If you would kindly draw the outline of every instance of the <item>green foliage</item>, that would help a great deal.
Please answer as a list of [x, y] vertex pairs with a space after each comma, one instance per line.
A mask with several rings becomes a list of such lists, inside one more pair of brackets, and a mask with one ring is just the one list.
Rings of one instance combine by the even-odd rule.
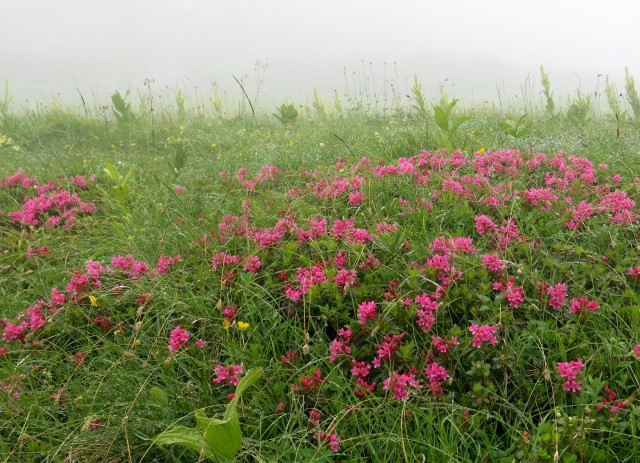
[[414, 83], [411, 89], [412, 94], [414, 103], [412, 106], [417, 112], [420, 117], [425, 118], [427, 117], [426, 99], [423, 93], [422, 86], [420, 82], [418, 81], [417, 74], [414, 74]]
[[499, 121], [499, 126], [502, 131], [507, 134], [515, 138], [521, 138], [529, 134], [532, 126], [532, 123], [528, 115], [529, 114], [522, 114], [518, 119], [514, 120], [506, 118]]
[[277, 113], [273, 113], [273, 116], [281, 122], [284, 126], [295, 124], [297, 120], [298, 116], [298, 112], [294, 105], [289, 103], [282, 103], [282, 106], [275, 108], [279, 111]]
[[160, 445], [180, 445], [196, 451], [203, 457], [216, 462], [229, 462], [233, 461], [242, 444], [242, 435], [237, 408], [239, 400], [246, 389], [262, 377], [263, 369], [250, 369], [238, 383], [234, 397], [226, 407], [223, 419], [213, 419], [206, 416], [203, 410], [197, 410], [195, 414], [196, 422], [200, 430], [181, 426], [173, 427], [155, 437], [154, 443]]
[[459, 143], [458, 130], [462, 124], [472, 119], [472, 116], [458, 115], [455, 114], [454, 109], [458, 102], [457, 98], [450, 102], [444, 96], [439, 105], [434, 105], [434, 113], [435, 121], [439, 131], [436, 135], [436, 142], [438, 146], [452, 150]]
[[124, 203], [129, 197], [129, 187], [128, 183], [132, 176], [136, 173], [136, 169], [131, 169], [122, 177], [114, 165], [109, 161], [105, 159], [103, 171], [112, 184], [111, 189], [111, 195], [118, 203]]
[[626, 119], [626, 111], [623, 111], [620, 104], [618, 92], [614, 83], [609, 81], [608, 77], [605, 84], [605, 94], [607, 98], [608, 105], [611, 112], [615, 119]]
[[7, 127], [10, 117], [10, 108], [13, 100], [9, 93], [9, 82], [7, 78], [5, 81], [4, 97], [0, 101], [0, 121], [3, 127]]
[[[22, 168], [25, 175], [56, 186], [44, 195], [58, 194], [61, 187], [98, 208], [69, 228], [13, 223], [13, 213], [38, 192], [29, 181], [0, 184], [0, 307], [4, 308], [2, 327], [30, 322], [42, 299], [45, 325], [13, 343], [0, 343], [0, 407], [8, 412], [0, 422], [0, 458], [18, 462], [67, 461], [97, 462], [226, 460], [249, 461], [461, 461], [536, 462], [557, 461], [634, 461], [640, 452], [637, 394], [640, 362], [632, 351], [640, 336], [640, 282], [627, 271], [639, 264], [637, 205], [629, 209], [633, 224], [613, 223], [614, 211], [599, 211], [603, 199], [616, 189], [637, 203], [639, 166], [623, 156], [610, 120], [593, 115], [576, 127], [567, 118], [531, 113], [526, 119], [513, 112], [506, 130], [499, 129], [506, 115], [490, 107], [463, 108], [442, 97], [439, 121], [428, 126], [442, 136], [460, 115], [474, 118], [454, 133], [453, 149], [470, 139], [475, 146], [455, 155], [421, 150], [430, 147], [424, 119], [409, 116], [413, 100], [390, 115], [354, 113], [347, 97], [342, 117], [296, 119], [295, 137], [268, 116], [230, 117], [187, 111], [183, 127], [176, 128], [176, 110], [155, 111], [154, 127], [164, 148], [149, 150], [149, 125], [133, 123], [123, 135], [109, 117], [110, 107], [93, 117], [55, 108], [16, 116], [4, 133], [22, 149], [0, 149], [2, 178]], [[264, 383], [236, 402], [238, 422], [224, 416], [233, 385], [213, 382], [214, 366], [242, 363], [248, 370], [264, 365]], [[394, 354], [365, 378], [375, 391], [363, 398], [356, 394], [351, 358], [371, 364], [386, 336], [406, 333]], [[470, 237], [476, 252], [450, 253], [451, 272], [425, 265], [436, 253], [431, 245], [438, 238]], [[93, 278], [54, 312], [48, 302], [53, 287], [64, 291], [72, 278], [95, 272], [99, 261], [104, 268], [98, 286]], [[422, 388], [397, 401], [383, 386], [392, 370], [399, 374], [415, 371]], [[582, 391], [566, 392], [555, 369], [558, 362], [583, 358]], [[415, 295], [441, 293], [434, 324], [427, 333], [418, 326]], [[284, 296], [285, 285], [297, 288], [302, 272], [315, 266], [327, 278], [296, 300]], [[468, 326], [473, 323], [498, 325], [498, 344], [474, 348]], [[112, 186], [133, 187], [125, 172], [135, 170], [135, 199], [125, 209], [111, 207]], [[434, 359], [450, 373], [439, 396], [432, 393], [424, 368]], [[373, 238], [359, 243], [332, 230], [335, 221], [348, 219]], [[543, 284], [567, 283], [568, 297], [561, 309], [550, 308]], [[513, 285], [523, 288], [524, 301], [515, 308], [494, 284], [514, 277]], [[184, 179], [185, 192], [169, 196], [157, 186], [168, 170]], [[113, 264], [113, 258], [130, 254], [149, 265], [139, 277]], [[328, 360], [339, 330], [351, 328], [350, 353]], [[583, 295], [601, 303], [596, 312], [569, 313], [569, 299]], [[185, 346], [170, 354], [167, 344], [172, 328], [179, 325], [191, 334]], [[517, 218], [518, 236], [500, 250], [499, 231], [507, 218]], [[605, 383], [629, 404], [617, 413], [602, 404]], [[566, 226], [581, 202], [595, 211], [577, 230]], [[69, 176], [99, 174], [106, 196], [94, 185], [76, 188]], [[361, 301], [376, 301], [378, 315], [361, 326], [357, 313]], [[640, 141], [627, 122], [624, 128], [625, 152], [640, 152]], [[483, 255], [495, 252], [507, 263], [502, 273], [483, 266]], [[482, 213], [496, 222], [495, 234], [478, 232], [473, 219]], [[433, 336], [458, 338], [447, 355], [435, 350]], [[306, 394], [293, 391], [318, 370], [323, 381]], [[179, 255], [184, 259], [162, 274], [158, 256]], [[212, 257], [222, 252], [240, 259], [212, 270]], [[341, 270], [355, 270], [356, 281], [341, 287], [335, 280]], [[326, 220], [327, 233], [312, 237], [310, 221]], [[223, 311], [227, 305], [238, 307], [225, 330]], [[262, 263], [256, 274], [244, 268], [254, 256]], [[396, 231], [375, 231], [382, 221], [397, 225]], [[536, 137], [515, 138], [521, 133], [529, 122]], [[338, 452], [331, 450], [327, 435], [340, 437]], [[38, 215], [39, 225], [62, 211]], [[548, 189], [558, 200], [535, 199]], [[309, 414], [316, 409], [322, 415], [314, 426]], [[538, 151], [548, 154], [547, 162], [534, 161]], [[446, 288], [439, 282], [443, 275], [452, 278]], [[519, 162], [509, 161], [515, 150], [520, 150]], [[278, 166], [273, 175], [263, 166]]]
[[640, 121], [640, 98], [636, 89], [634, 79], [627, 68], [625, 68], [625, 88], [627, 101], [631, 107], [635, 117], [636, 121]]
[[[327, 113], [325, 105], [320, 99], [318, 95], [317, 89], [314, 88], [314, 98], [312, 104], [312, 106], [316, 112], [316, 113], [321, 120], [322, 120], [326, 119]], [[281, 116], [283, 111], [279, 111]]]
[[169, 163], [169, 169], [172, 177], [171, 182], [175, 182], [186, 166], [191, 148], [190, 140], [184, 136], [185, 126], [180, 126], [178, 136], [171, 136], [167, 137], [164, 148], [172, 154]]
[[584, 125], [588, 120], [592, 105], [591, 97], [580, 92], [578, 92], [577, 96], [571, 103], [567, 111], [566, 117], [571, 124], [575, 126]]
[[175, 96], [175, 101], [177, 109], [178, 117], [179, 122], [183, 123], [185, 119], [186, 115], [185, 104], [185, 98], [183, 94], [181, 89], [178, 89]]
[[553, 100], [553, 94], [550, 87], [550, 82], [548, 74], [544, 71], [544, 67], [540, 65], [541, 78], [541, 82], [543, 89], [543, 93], [546, 99], [546, 103], [545, 110], [548, 115], [553, 115], [555, 108], [555, 104]]
[[118, 90], [111, 97], [113, 113], [117, 121], [118, 127], [127, 127], [135, 118], [135, 117], [131, 109], [131, 103], [126, 101], [129, 94], [128, 90], [123, 97]]
[[218, 85], [214, 85], [213, 90], [213, 94], [211, 100], [211, 102], [215, 111], [218, 116], [222, 116], [223, 115], [222, 106], [222, 101]]

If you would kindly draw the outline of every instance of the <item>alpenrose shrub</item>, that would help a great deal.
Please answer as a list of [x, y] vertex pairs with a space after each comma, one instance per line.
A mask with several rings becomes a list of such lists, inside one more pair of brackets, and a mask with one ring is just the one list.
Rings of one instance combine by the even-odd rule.
[[22, 196], [22, 209], [15, 211], [5, 211], [12, 224], [25, 225], [36, 227], [53, 228], [60, 225], [65, 229], [72, 227], [78, 215], [95, 213], [97, 207], [94, 203], [82, 201], [78, 193], [69, 190], [69, 186], [78, 190], [86, 190], [95, 179], [95, 174], [88, 179], [80, 175], [72, 176], [67, 179], [59, 179], [55, 182], [41, 183], [38, 179], [26, 177], [21, 169], [14, 174], [0, 180], [0, 189], [10, 191], [16, 196]]
[[[467, 433], [487, 432], [494, 440], [495, 456], [550, 455], [558, 448], [586, 459], [590, 441], [611, 432], [630, 433], [630, 419], [639, 412], [633, 398], [638, 389], [640, 333], [629, 305], [638, 304], [640, 252], [626, 243], [637, 239], [639, 213], [633, 198], [640, 181], [623, 182], [605, 166], [559, 152], [551, 156], [506, 150], [468, 154], [424, 151], [391, 164], [363, 158], [349, 166], [345, 161], [313, 172], [289, 173], [268, 165], [251, 180], [246, 169], [221, 175], [219, 181], [240, 200], [239, 214], [224, 210], [208, 224], [208, 230], [176, 257], [161, 256], [155, 269], [130, 255], [114, 257], [109, 264], [89, 261], [84, 269], [73, 270], [64, 292], [54, 287], [48, 300], [38, 301], [15, 319], [2, 319], [2, 360], [21, 372], [1, 380], [10, 397], [57, 393], [64, 379], [29, 390], [28, 365], [56, 342], [46, 329], [55, 324], [98, 326], [100, 334], [87, 330], [87, 346], [95, 336], [120, 331], [120, 342], [127, 345], [140, 337], [144, 326], [140, 318], [153, 292], [170, 293], [173, 300], [205, 300], [209, 305], [156, 314], [163, 338], [161, 353], [150, 356], [175, 374], [195, 368], [206, 373], [199, 390], [214, 399], [227, 400], [243, 371], [262, 366], [270, 380], [251, 399], [264, 412], [292, 415], [286, 428], [270, 427], [269, 439], [286, 432], [299, 434], [307, 446], [350, 455], [358, 455], [362, 428], [372, 432], [369, 415], [382, 410], [404, 410], [406, 420], [424, 408], [454, 418]], [[288, 207], [273, 214], [257, 214], [285, 190]], [[260, 429], [261, 413], [247, 413], [244, 419], [252, 429]], [[25, 345], [40, 346], [36, 356], [25, 355]], [[551, 445], [546, 434], [551, 422], [556, 434]]]

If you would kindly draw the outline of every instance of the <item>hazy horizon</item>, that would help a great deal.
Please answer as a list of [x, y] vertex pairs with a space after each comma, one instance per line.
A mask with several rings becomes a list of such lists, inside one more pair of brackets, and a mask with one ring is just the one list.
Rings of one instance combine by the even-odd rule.
[[640, 30], [634, 23], [640, 9], [632, 0], [611, 0], [603, 9], [602, 2], [567, 0], [559, 3], [545, 0], [523, 6], [502, 0], [471, 1], [461, 0], [452, 5], [416, 0], [397, 1], [392, 8], [383, 2], [350, 1], [296, 2], [291, 0], [230, 2], [182, 1], [179, 5], [167, 0], [149, 2], [60, 0], [53, 2], [30, 0], [4, 0], [4, 15], [0, 22], [0, 81], [8, 80], [15, 106], [57, 100], [78, 105], [81, 93], [89, 104], [107, 104], [113, 91], [143, 92], [145, 79], [152, 79], [154, 91], [182, 91], [189, 96], [209, 100], [214, 84], [234, 102], [242, 96], [233, 76], [242, 79], [251, 98], [258, 96], [267, 107], [287, 99], [301, 103], [313, 97], [314, 88], [324, 98], [331, 98], [335, 90], [342, 98], [364, 84], [379, 97], [393, 85], [400, 95], [408, 93], [416, 73], [429, 101], [438, 98], [440, 85], [467, 104], [503, 100], [508, 101], [540, 93], [540, 64], [546, 68], [557, 100], [573, 97], [578, 89], [585, 93], [602, 92], [607, 77], [623, 91], [625, 65], [633, 75], [640, 75], [640, 57], [634, 48], [640, 41]]

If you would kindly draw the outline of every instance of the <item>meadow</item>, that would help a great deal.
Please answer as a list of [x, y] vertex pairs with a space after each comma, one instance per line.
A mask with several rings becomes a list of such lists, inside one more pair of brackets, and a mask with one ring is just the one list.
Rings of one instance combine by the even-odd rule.
[[557, 108], [547, 75], [541, 70], [541, 94], [528, 101], [467, 106], [445, 94], [428, 100], [416, 78], [408, 100], [396, 95], [383, 102], [364, 91], [260, 110], [248, 95], [228, 108], [217, 93], [202, 101], [150, 90], [137, 96], [116, 92], [108, 105], [70, 107], [55, 102], [15, 111], [8, 92], [0, 103], [0, 458], [3, 462], [272, 462], [635, 462], [640, 454], [640, 230], [640, 102], [631, 75], [624, 90], [607, 83], [603, 109], [590, 94], [578, 92]]

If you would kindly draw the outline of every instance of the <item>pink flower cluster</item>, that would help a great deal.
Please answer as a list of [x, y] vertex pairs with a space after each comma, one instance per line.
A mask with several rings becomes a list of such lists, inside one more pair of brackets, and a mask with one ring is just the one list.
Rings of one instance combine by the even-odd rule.
[[111, 262], [113, 267], [121, 269], [129, 278], [134, 279], [138, 279], [142, 277], [149, 269], [149, 265], [145, 262], [141, 261], [137, 261], [131, 254], [124, 256], [120, 255], [113, 258]]
[[415, 297], [414, 301], [419, 304], [420, 308], [418, 310], [416, 315], [417, 317], [416, 323], [425, 333], [429, 331], [435, 322], [435, 315], [438, 308], [438, 304], [433, 297], [426, 293]]
[[576, 392], [581, 390], [581, 382], [575, 381], [576, 378], [584, 366], [583, 360], [579, 359], [578, 360], [567, 362], [557, 362], [557, 371], [560, 376], [566, 380], [563, 384], [563, 389], [568, 392]]
[[183, 329], [178, 325], [171, 331], [168, 343], [169, 349], [171, 353], [176, 353], [179, 349], [186, 348], [188, 344], [188, 340], [190, 335], [187, 331]]
[[178, 255], [174, 257], [169, 257], [161, 254], [159, 258], [156, 266], [156, 270], [158, 274], [164, 274], [173, 263], [182, 261], [182, 256]]
[[516, 307], [521, 304], [524, 300], [524, 290], [522, 286], [515, 286], [514, 282], [516, 278], [512, 277], [505, 282], [503, 279], [499, 282], [494, 283], [494, 290], [503, 290], [510, 307]]
[[338, 338], [333, 340], [330, 346], [330, 356], [329, 361], [334, 364], [340, 356], [347, 355], [351, 354], [351, 349], [349, 345], [351, 341], [352, 331], [350, 328], [343, 328], [338, 331]]
[[628, 406], [628, 401], [617, 400], [617, 392], [609, 388], [609, 387], [606, 383], [604, 387], [605, 394], [601, 401], [599, 405], [596, 405], [596, 410], [601, 411], [608, 408], [611, 415], [615, 415]]
[[418, 379], [417, 380], [414, 373], [403, 373], [401, 374], [391, 371], [388, 376], [383, 382], [383, 389], [387, 391], [391, 390], [393, 398], [401, 400], [405, 400], [408, 398], [410, 390], [417, 390], [422, 389], [422, 385]]
[[375, 320], [377, 317], [377, 307], [374, 301], [363, 301], [359, 306], [357, 310], [358, 318], [359, 323], [363, 326], [370, 320]]
[[318, 434], [314, 434], [314, 439], [319, 440], [321, 444], [326, 444], [330, 450], [334, 452], [338, 452], [340, 447], [340, 441], [334, 429], [331, 429], [327, 432], [322, 432]]
[[322, 379], [320, 370], [316, 369], [312, 376], [307, 375], [300, 379], [299, 385], [294, 384], [290, 385], [293, 392], [301, 395], [307, 395], [313, 392], [317, 392], [325, 380]]
[[238, 375], [243, 373], [243, 365], [241, 364], [225, 366], [219, 364], [214, 367], [215, 376], [212, 380], [214, 383], [219, 384], [227, 383], [233, 386], [237, 386], [239, 380]]
[[500, 259], [497, 253], [491, 254], [486, 254], [482, 256], [482, 264], [489, 270], [497, 273], [501, 272], [506, 269], [506, 262]]
[[447, 371], [444, 367], [440, 365], [436, 362], [427, 363], [424, 371], [426, 375], [430, 382], [428, 387], [430, 391], [433, 396], [439, 396], [443, 393], [441, 384], [450, 377], [449, 373]]
[[599, 308], [599, 304], [595, 301], [591, 300], [586, 296], [578, 296], [580, 297], [571, 299], [570, 303], [569, 312], [573, 313], [577, 313], [585, 311], [597, 311]]
[[63, 229], [69, 229], [74, 223], [79, 213], [90, 214], [97, 210], [96, 204], [83, 202], [76, 193], [70, 193], [61, 187], [59, 187], [57, 192], [48, 194], [44, 192], [35, 197], [26, 197], [21, 210], [7, 213], [13, 223], [35, 226], [43, 226], [46, 228], [53, 228], [63, 223]]
[[549, 300], [549, 306], [555, 309], [559, 309], [563, 304], [567, 295], [567, 285], [563, 283], [559, 283], [554, 286], [550, 286], [547, 290], [547, 294], [551, 296]]
[[468, 329], [474, 336], [472, 340], [472, 345], [477, 348], [481, 347], [483, 342], [487, 342], [495, 346], [498, 342], [497, 338], [495, 334], [498, 328], [496, 325], [484, 325], [472, 324]]

